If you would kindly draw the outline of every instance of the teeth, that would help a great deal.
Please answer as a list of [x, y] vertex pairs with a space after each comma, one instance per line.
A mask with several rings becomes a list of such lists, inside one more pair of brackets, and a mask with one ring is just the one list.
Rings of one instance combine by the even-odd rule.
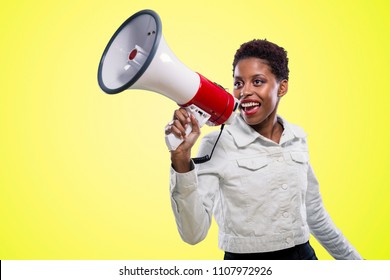
[[259, 106], [260, 104], [256, 102], [249, 102], [247, 103], [243, 103], [242, 102], [241, 107], [245, 108], [250, 107]]

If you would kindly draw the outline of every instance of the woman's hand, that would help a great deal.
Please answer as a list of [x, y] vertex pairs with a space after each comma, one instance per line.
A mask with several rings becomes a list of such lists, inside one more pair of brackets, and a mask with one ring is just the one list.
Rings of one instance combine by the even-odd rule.
[[[187, 172], [191, 170], [190, 164], [191, 158], [191, 150], [196, 142], [200, 135], [200, 128], [198, 122], [195, 117], [187, 112], [184, 108], [182, 108], [175, 110], [173, 120], [167, 125], [165, 129], [165, 133], [168, 134], [173, 133], [177, 137], [184, 141], [178, 146], [176, 150], [171, 151], [171, 159], [173, 167], [177, 172], [182, 173]], [[192, 131], [186, 136], [186, 130], [188, 126], [192, 126]]]

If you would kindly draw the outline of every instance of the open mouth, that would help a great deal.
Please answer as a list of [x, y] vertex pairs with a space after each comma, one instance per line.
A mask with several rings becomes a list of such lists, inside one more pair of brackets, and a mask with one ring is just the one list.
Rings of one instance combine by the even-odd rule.
[[249, 102], [244, 102], [240, 104], [240, 106], [241, 110], [247, 114], [255, 113], [260, 107], [262, 105], [258, 102], [251, 101]]

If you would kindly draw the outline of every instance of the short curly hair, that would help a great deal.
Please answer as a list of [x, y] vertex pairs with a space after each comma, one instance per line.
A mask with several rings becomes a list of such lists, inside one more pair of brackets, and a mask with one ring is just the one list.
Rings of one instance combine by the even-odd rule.
[[288, 80], [289, 76], [288, 62], [287, 51], [283, 48], [265, 39], [255, 39], [245, 43], [244, 42], [236, 52], [234, 57], [233, 64], [233, 76], [236, 65], [239, 61], [243, 59], [253, 57], [262, 59], [267, 61], [272, 73], [276, 76], [277, 80], [281, 81], [284, 79]]

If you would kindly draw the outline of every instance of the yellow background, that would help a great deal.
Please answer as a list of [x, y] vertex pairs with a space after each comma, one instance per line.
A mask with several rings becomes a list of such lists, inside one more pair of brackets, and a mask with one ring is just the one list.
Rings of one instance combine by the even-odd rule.
[[[265, 38], [287, 48], [290, 60], [290, 86], [278, 112], [290, 121], [304, 127], [309, 136], [309, 146], [312, 164], [320, 181], [325, 204], [336, 224], [366, 259], [389, 259], [389, 212], [390, 176], [389, 169], [390, 150], [388, 141], [390, 92], [388, 88], [390, 56], [388, 5], [385, 0], [359, 1], [244, 1], [212, 1], [208, 0], [186, 1], [80, 1], [21, 1], [2, 1], [0, 5], [1, 42], [0, 109], [0, 259], [221, 259], [224, 253], [217, 248], [217, 230], [214, 223], [206, 240], [195, 246], [184, 244], [178, 235], [169, 200], [169, 154], [165, 146], [163, 129], [177, 106], [170, 100], [155, 93], [133, 90], [112, 96], [102, 93], [97, 82], [97, 67], [104, 48], [114, 32], [129, 16], [142, 9], [153, 9], [160, 15], [166, 40], [178, 58], [190, 68], [232, 90], [231, 60], [240, 43], [256, 38]], [[332, 259], [313, 238], [312, 243], [320, 259]], [[204, 127], [201, 132], [206, 133], [216, 128]]]

